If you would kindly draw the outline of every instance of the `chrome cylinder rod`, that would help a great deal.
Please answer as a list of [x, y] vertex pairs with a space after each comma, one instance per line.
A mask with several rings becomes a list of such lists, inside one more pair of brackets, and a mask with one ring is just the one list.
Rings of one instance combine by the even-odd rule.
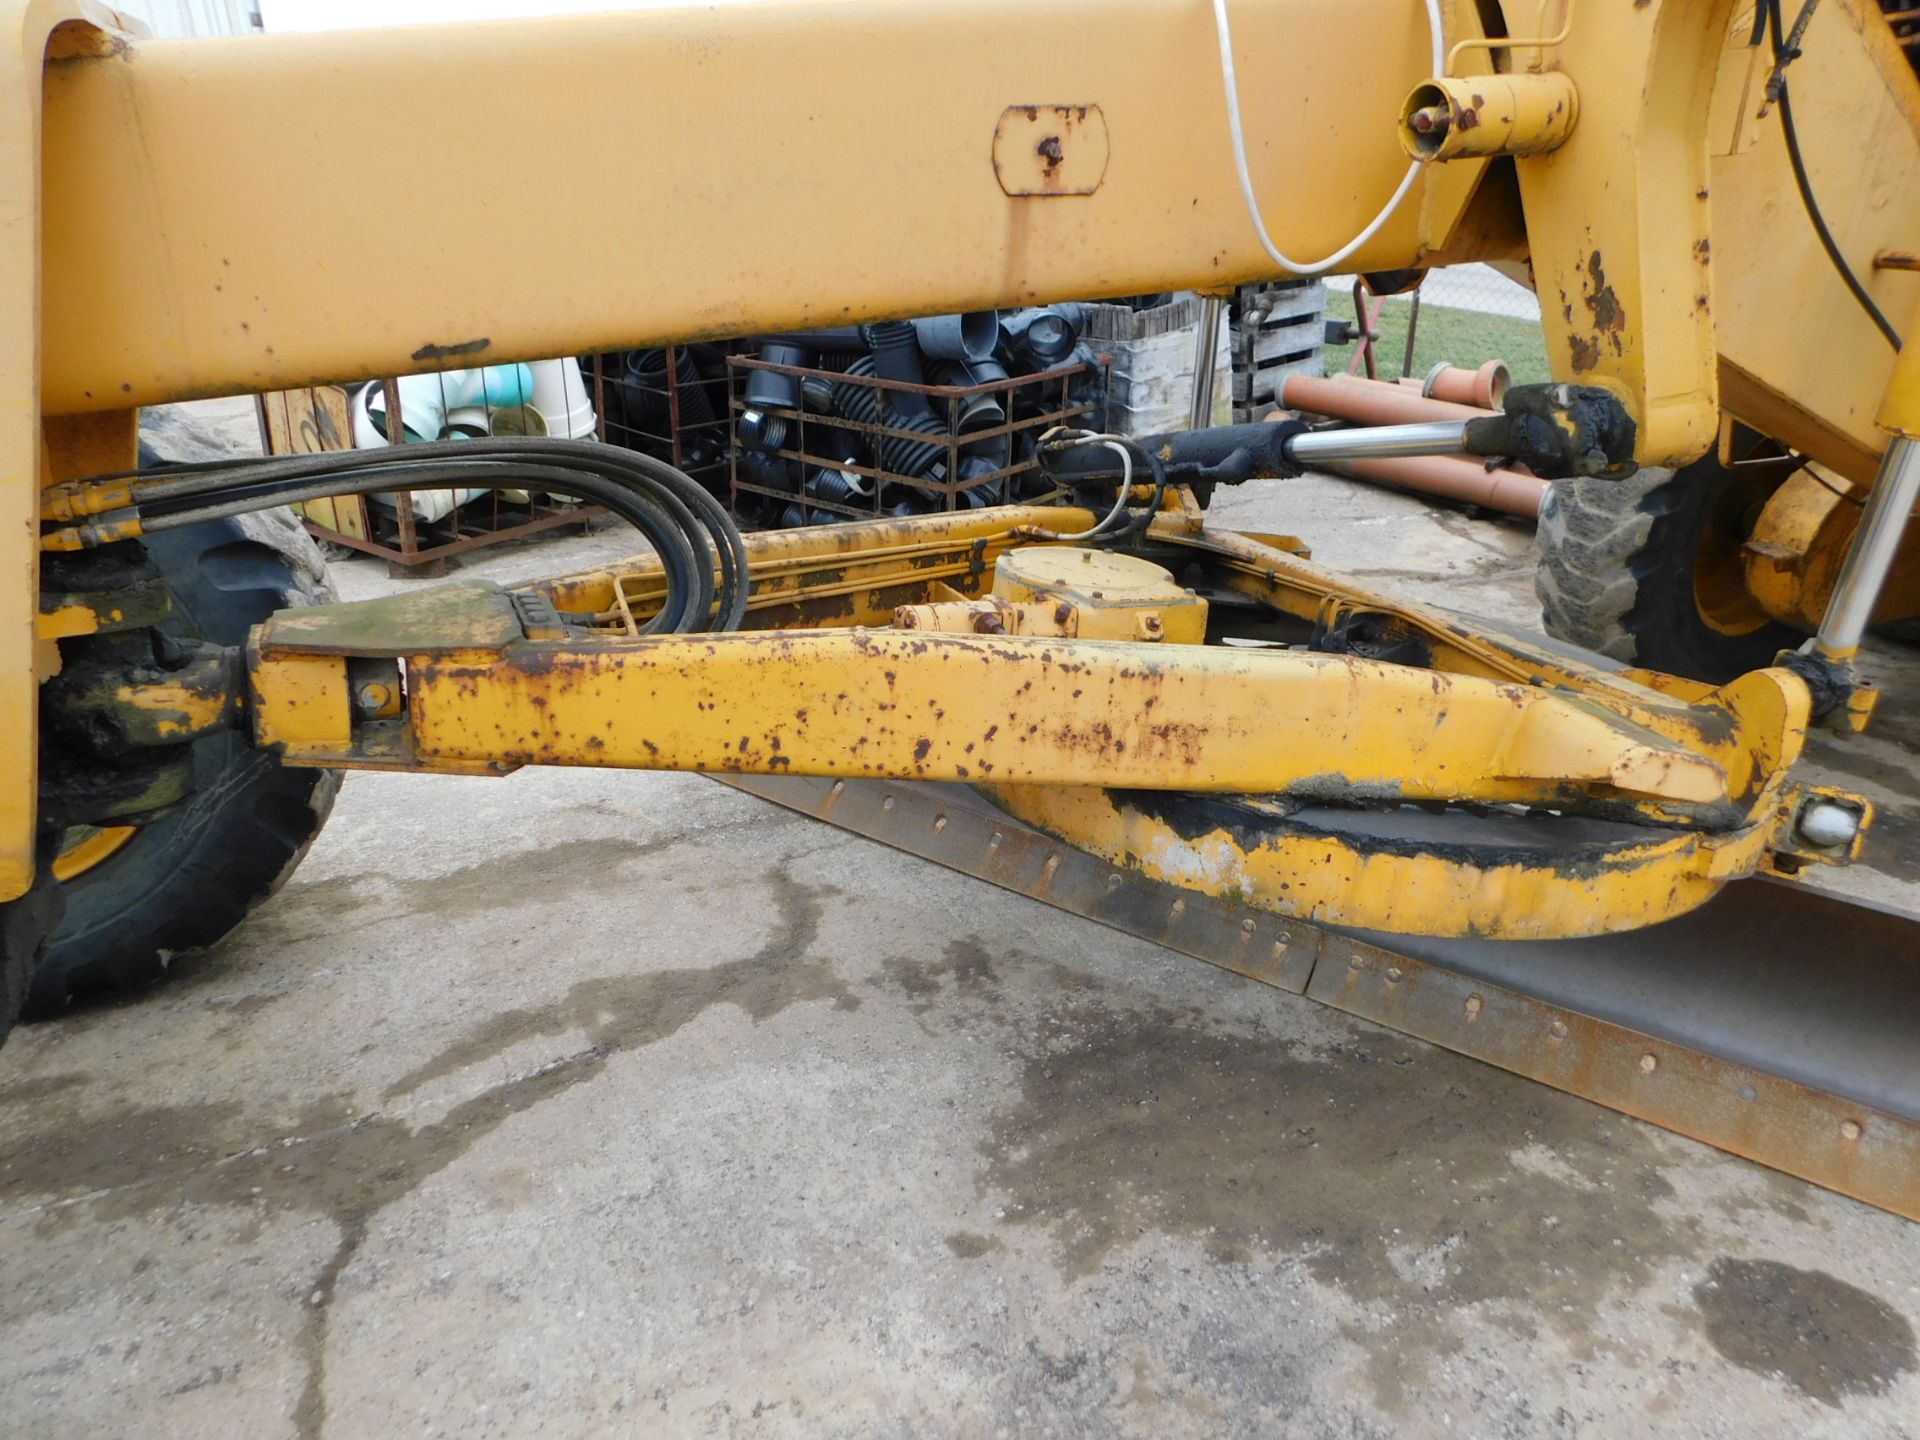
[[1220, 296], [1208, 295], [1202, 297], [1202, 307], [1196, 342], [1193, 392], [1189, 423], [1191, 428], [1203, 428], [1213, 424], [1216, 370], [1219, 330], [1224, 302]]
[[1920, 497], [1920, 442], [1898, 435], [1891, 440], [1866, 501], [1860, 524], [1848, 551], [1814, 644], [1822, 652], [1835, 658], [1853, 653], [1861, 642], [1900, 545], [1907, 521]]
[[1307, 467], [1327, 462], [1426, 456], [1467, 454], [1466, 420], [1448, 420], [1386, 426], [1314, 432], [1297, 435], [1288, 442], [1287, 452], [1294, 462]]

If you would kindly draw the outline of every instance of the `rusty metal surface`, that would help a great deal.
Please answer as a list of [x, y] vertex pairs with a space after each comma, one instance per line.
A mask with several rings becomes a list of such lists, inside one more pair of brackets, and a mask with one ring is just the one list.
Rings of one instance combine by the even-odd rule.
[[1007, 196], [1090, 196], [1100, 187], [1109, 161], [1109, 137], [1104, 113], [1098, 104], [1011, 105], [1003, 111], [993, 137], [992, 152], [995, 175]]
[[1920, 1025], [1920, 925], [1776, 883], [1745, 881], [1691, 917], [1632, 935], [1566, 942], [1494, 943], [1341, 932], [1265, 914], [1120, 870], [1007, 817], [966, 786], [727, 775], [723, 783], [882, 843], [1566, 1091], [1906, 1217], [1920, 1220], [1920, 1069], [1910, 1062], [1910, 1037]]

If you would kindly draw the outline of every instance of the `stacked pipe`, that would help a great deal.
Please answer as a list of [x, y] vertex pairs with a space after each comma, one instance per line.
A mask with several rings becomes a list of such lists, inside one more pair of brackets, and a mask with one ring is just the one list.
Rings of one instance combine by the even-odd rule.
[[[1518, 469], [1489, 465], [1455, 455], [1329, 463], [1327, 470], [1397, 488], [1445, 498], [1525, 518], [1538, 518], [1548, 483]], [[1286, 410], [1335, 419], [1356, 425], [1392, 425], [1477, 417], [1493, 413], [1492, 408], [1439, 399], [1394, 382], [1375, 381], [1349, 376], [1330, 379], [1293, 375], [1282, 382], [1279, 402]], [[1493, 370], [1483, 367], [1482, 372], [1454, 371], [1466, 381], [1448, 380], [1450, 392], [1492, 395]], [[1505, 366], [1497, 372], [1504, 391]]]
[[[1061, 305], [1002, 312], [984, 311], [787, 333], [760, 341], [759, 359], [770, 365], [834, 372], [844, 377], [800, 376], [759, 368], [750, 370], [735, 431], [740, 462], [753, 485], [794, 494], [793, 502], [774, 502], [770, 519], [783, 525], [833, 521], [839, 512], [812, 509], [809, 500], [897, 516], [921, 513], [937, 505], [936, 485], [959, 482], [955, 503], [967, 509], [1003, 502], [1015, 488], [1026, 498], [1046, 477], [1023, 472], [1017, 485], [986, 478], [1031, 458], [1031, 436], [1003, 429], [1036, 402], [1015, 389], [984, 392], [954, 402], [927, 394], [923, 387], [966, 388], [994, 384], [1056, 368], [1075, 359], [1079, 351], [1080, 307]], [[800, 447], [795, 416], [805, 416], [808, 464], [790, 457]], [[896, 479], [877, 483], [856, 467], [882, 471]], [[826, 442], [817, 439], [814, 416], [830, 434]], [[958, 475], [947, 474], [951, 459], [958, 459]], [[837, 418], [854, 428], [831, 428]]]
[[603, 413], [607, 441], [678, 465], [713, 490], [721, 478], [710, 473], [725, 457], [724, 399], [727, 378], [724, 348], [709, 343], [685, 346], [617, 351], [582, 358], [588, 392]]

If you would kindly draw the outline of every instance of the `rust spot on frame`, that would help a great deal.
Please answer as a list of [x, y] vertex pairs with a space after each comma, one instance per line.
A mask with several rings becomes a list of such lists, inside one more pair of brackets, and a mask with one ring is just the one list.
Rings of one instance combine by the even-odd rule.
[[490, 347], [490, 337], [481, 337], [473, 340], [446, 345], [429, 342], [411, 353], [411, 360], [422, 363], [466, 357], [482, 353]]

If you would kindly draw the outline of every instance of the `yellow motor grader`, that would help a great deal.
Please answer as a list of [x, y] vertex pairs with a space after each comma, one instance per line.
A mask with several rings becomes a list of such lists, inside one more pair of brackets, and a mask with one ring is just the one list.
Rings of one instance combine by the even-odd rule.
[[[932, 794], [929, 835], [979, 832], [983, 872], [1030, 854], [1017, 888], [1057, 896], [1073, 876], [1155, 912], [1170, 944], [1206, 915], [1249, 973], [1379, 975], [1378, 1016], [1696, 1131], [1728, 1104], [1712, 1077], [1476, 980], [1445, 1023], [1392, 1009], [1419, 987], [1385, 936], [1481, 944], [1577, 941], [1675, 921], [1745, 876], [1791, 879], [1859, 856], [1874, 806], [1800, 764], [1809, 729], [1869, 726], [1877, 693], [1858, 656], [1867, 629], [1920, 611], [1920, 570], [1903, 527], [1920, 487], [1920, 289], [1920, 84], [1894, 23], [1870, 0], [1101, 0], [818, 0], [402, 30], [202, 41], [149, 41], [88, 0], [12, 0], [0, 163], [11, 302], [0, 330], [0, 567], [16, 599], [0, 606], [0, 1023], [91, 990], [133, 988], [237, 925], [298, 863], [347, 768], [500, 775], [529, 764], [692, 770], [805, 787], [811, 809], [850, 813], [878, 786]], [[278, 458], [139, 465], [140, 406], [650, 344], [1342, 272], [1388, 276], [1477, 259], [1523, 278], [1539, 293], [1555, 383], [1512, 389], [1497, 415], [1377, 429], [1210, 425], [1143, 438], [1059, 429], [1039, 449], [1066, 502], [743, 535], [708, 493], [662, 461], [582, 440], [482, 440]], [[1320, 569], [1299, 540], [1219, 530], [1201, 502], [1219, 486], [1295, 476], [1322, 462], [1438, 453], [1517, 462], [1556, 482], [1542, 525], [1547, 638], [1503, 634]], [[631, 564], [514, 589], [461, 580], [383, 600], [325, 604], [322, 572], [278, 506], [322, 496], [435, 487], [538, 489], [604, 504], [649, 542]], [[1920, 1140], [1844, 1097], [1750, 1152], [1914, 1210]], [[369, 184], [367, 134], [382, 155], [461, 153], [486, 136], [490, 184], [437, 165]], [[578, 115], [618, 104], [639, 140], [616, 170], [572, 135]], [[1545, 1053], [1510, 1054], [1536, 1021]]]

